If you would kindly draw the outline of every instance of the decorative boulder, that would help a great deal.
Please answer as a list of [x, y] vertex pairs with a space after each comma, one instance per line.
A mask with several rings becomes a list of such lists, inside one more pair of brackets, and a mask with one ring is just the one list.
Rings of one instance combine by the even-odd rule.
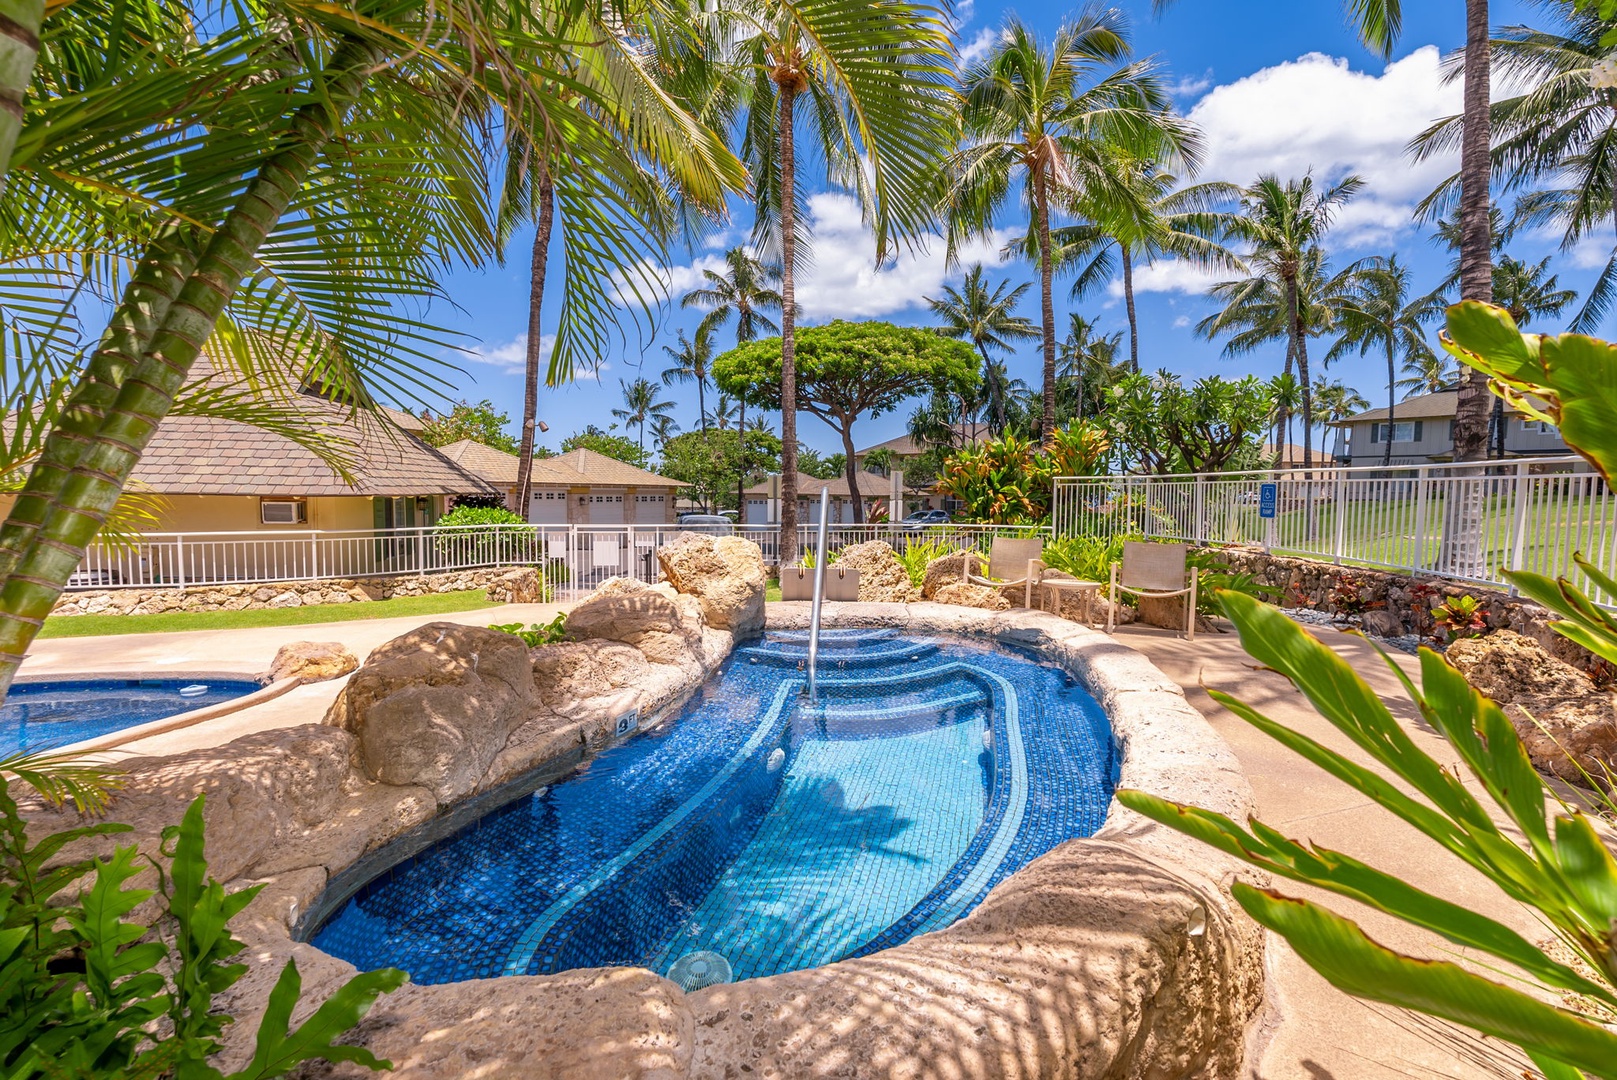
[[744, 637], [761, 632], [764, 621], [766, 574], [761, 549], [750, 541], [732, 537], [715, 537], [685, 532], [659, 549], [657, 555], [663, 573], [676, 592], [697, 598], [708, 626]]
[[703, 615], [699, 599], [675, 591], [670, 585], [649, 586], [630, 577], [610, 578], [568, 613], [566, 624], [568, 639], [575, 641], [594, 639], [619, 642], [636, 647], [651, 663], [700, 668], [704, 654]]
[[511, 731], [525, 721], [535, 708], [535, 689], [528, 651], [519, 637], [487, 628], [440, 622], [426, 625], [378, 647], [350, 680], [325, 720], [357, 736], [357, 760], [369, 779], [396, 785], [418, 785], [429, 789], [442, 806], [475, 791], [492, 761], [504, 746]]
[[884, 541], [875, 540], [843, 547], [836, 565], [859, 571], [859, 602], [888, 602], [909, 603], [920, 599], [920, 594], [911, 581], [908, 571], [898, 559], [891, 546]]
[[964, 583], [964, 571], [968, 560], [972, 560], [974, 573], [981, 574], [986, 573], [986, 562], [977, 552], [958, 552], [932, 560], [926, 568], [921, 589], [921, 598], [929, 600], [936, 599], [938, 590], [946, 586]]
[[1448, 648], [1447, 658], [1477, 690], [1500, 703], [1511, 720], [1535, 767], [1561, 779], [1586, 785], [1590, 779], [1604, 781], [1610, 770], [1617, 769], [1617, 694], [1597, 688], [1592, 680], [1570, 665], [1551, 656], [1537, 641], [1510, 631], [1499, 631], [1485, 636], [1458, 641]]
[[991, 610], [1008, 610], [1012, 606], [1001, 594], [999, 590], [983, 586], [958, 581], [942, 585], [936, 589], [932, 598], [935, 602]]
[[283, 646], [277, 651], [266, 677], [271, 683], [294, 677], [305, 683], [324, 681], [346, 675], [359, 667], [358, 658], [342, 644], [337, 642], [294, 642]]
[[510, 571], [497, 577], [486, 586], [486, 599], [496, 603], [521, 604], [541, 603], [545, 601], [545, 591], [544, 584], [537, 570], [533, 568], [525, 568]]

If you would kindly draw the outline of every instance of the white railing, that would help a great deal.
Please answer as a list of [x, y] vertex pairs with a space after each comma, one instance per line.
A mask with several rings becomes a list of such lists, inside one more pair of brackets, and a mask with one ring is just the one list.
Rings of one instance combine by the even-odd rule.
[[[429, 574], [506, 566], [533, 566], [565, 594], [589, 589], [612, 576], [631, 576], [653, 584], [661, 576], [654, 552], [685, 531], [742, 536], [759, 544], [770, 566], [779, 561], [780, 533], [778, 526], [735, 526], [621, 525], [617, 526], [501, 525], [338, 531], [309, 530], [144, 534], [135, 545], [92, 544], [69, 589], [178, 588]], [[899, 549], [933, 540], [951, 548], [987, 548], [996, 533], [1020, 535], [1028, 530], [992, 526], [950, 525], [911, 529], [899, 524], [827, 525], [831, 549], [878, 538]], [[814, 525], [805, 523], [798, 527], [798, 552], [807, 551]]]
[[[1057, 537], [1131, 535], [1208, 544], [1257, 546], [1272, 552], [1505, 587], [1504, 570], [1526, 570], [1569, 577], [1587, 586], [1572, 560], [1575, 551], [1609, 574], [1617, 567], [1617, 496], [1581, 458], [1569, 457], [1448, 465], [1336, 468], [1265, 472], [1059, 478], [1056, 482], [1053, 527]], [[1273, 484], [1273, 517], [1264, 504], [1265, 486]], [[1598, 594], [1600, 602], [1617, 604], [1617, 598]]]

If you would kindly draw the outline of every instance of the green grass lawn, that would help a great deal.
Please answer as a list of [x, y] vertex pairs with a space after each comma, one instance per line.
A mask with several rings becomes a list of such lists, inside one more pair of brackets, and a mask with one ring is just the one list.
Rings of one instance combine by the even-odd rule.
[[141, 615], [89, 615], [48, 618], [38, 637], [45, 638], [85, 637], [123, 634], [255, 628], [353, 621], [404, 616], [432, 615], [502, 606], [490, 603], [481, 589], [416, 597], [407, 597], [377, 601], [284, 608], [213, 612], [177, 612]]
[[766, 602], [775, 602], [781, 600], [781, 593], [778, 578], [770, 578], [766, 583]]

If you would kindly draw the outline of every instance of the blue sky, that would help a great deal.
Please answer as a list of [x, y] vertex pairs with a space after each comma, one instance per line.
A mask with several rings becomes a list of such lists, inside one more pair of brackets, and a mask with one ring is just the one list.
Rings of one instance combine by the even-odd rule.
[[[1246, 183], [1263, 171], [1297, 176], [1309, 169], [1330, 180], [1355, 171], [1367, 180], [1366, 191], [1342, 214], [1328, 245], [1334, 264], [1395, 250], [1415, 268], [1419, 289], [1435, 283], [1447, 260], [1411, 220], [1411, 208], [1454, 164], [1447, 161], [1415, 165], [1403, 153], [1404, 144], [1433, 118], [1459, 111], [1459, 84], [1443, 85], [1438, 58], [1461, 42], [1464, 0], [1405, 0], [1405, 29], [1389, 64], [1365, 51], [1345, 22], [1341, 4], [1324, 0], [1179, 0], [1164, 16], [1152, 17], [1150, 0], [1126, 0], [1139, 54], [1158, 58], [1183, 110], [1204, 129], [1208, 152], [1201, 178]], [[810, 204], [816, 230], [814, 268], [798, 281], [808, 323], [838, 318], [880, 318], [919, 326], [929, 322], [922, 298], [960, 280], [962, 269], [945, 267], [941, 242], [877, 272], [870, 240], [848, 198], [820, 188]], [[457, 397], [487, 399], [519, 420], [523, 334], [527, 317], [529, 231], [514, 236], [506, 265], [454, 273], [445, 284], [453, 303], [435, 309], [435, 320], [471, 335], [482, 344], [458, 357]], [[1214, 307], [1200, 295], [1210, 279], [1171, 262], [1137, 272], [1142, 368], [1171, 370], [1189, 377], [1278, 373], [1284, 358], [1279, 348], [1229, 361], [1220, 356], [1220, 343], [1197, 339], [1191, 327]], [[605, 360], [599, 377], [541, 393], [540, 417], [550, 425], [549, 445], [591, 421], [607, 427], [621, 398], [619, 379], [656, 378], [668, 362], [663, 349], [695, 317], [672, 306], [649, 339], [633, 330]], [[1037, 2], [1002, 6], [978, 0], [962, 10], [960, 41], [964, 51], [984, 48], [1009, 13], [1049, 32], [1074, 8]], [[1376, 362], [1351, 359], [1327, 370], [1376, 402], [1386, 397]], [[692, 286], [718, 250], [676, 252], [669, 283], [675, 297]], [[1122, 304], [1115, 296], [1094, 296], [1076, 305], [1108, 331], [1126, 329]], [[902, 432], [908, 409], [858, 423], [855, 443], [866, 446]], [[1599, 263], [1571, 252], [1553, 263], [1564, 287], [1585, 288]], [[999, 259], [992, 244], [980, 251], [993, 279], [1031, 280], [1032, 267]], [[1494, 24], [1545, 22], [1536, 6], [1495, 0]], [[799, 419], [802, 440], [826, 453], [841, 448], [831, 430], [806, 414]], [[698, 422], [694, 388], [675, 385], [664, 392], [680, 404], [675, 416], [686, 429]], [[1039, 368], [1035, 342], [1010, 359], [1012, 373], [1037, 385]], [[1536, 259], [1556, 252], [1552, 237], [1518, 240], [1511, 253]], [[748, 207], [740, 203], [727, 240], [745, 235], [752, 223]], [[1058, 327], [1072, 306], [1057, 281]], [[1037, 320], [1037, 288], [1027, 294], [1024, 314]], [[555, 323], [555, 304], [544, 311], [547, 332]], [[1019, 228], [1014, 216], [1005, 221], [1006, 235]]]

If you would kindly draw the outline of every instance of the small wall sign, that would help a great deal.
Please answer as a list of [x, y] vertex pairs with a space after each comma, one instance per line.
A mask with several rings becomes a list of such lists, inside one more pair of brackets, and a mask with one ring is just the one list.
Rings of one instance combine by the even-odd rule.
[[620, 715], [616, 720], [615, 727], [615, 737], [622, 737], [634, 731], [638, 728], [641, 711], [637, 708]]
[[1271, 519], [1277, 517], [1278, 487], [1277, 483], [1262, 483], [1260, 487], [1260, 496], [1259, 500], [1260, 518]]

